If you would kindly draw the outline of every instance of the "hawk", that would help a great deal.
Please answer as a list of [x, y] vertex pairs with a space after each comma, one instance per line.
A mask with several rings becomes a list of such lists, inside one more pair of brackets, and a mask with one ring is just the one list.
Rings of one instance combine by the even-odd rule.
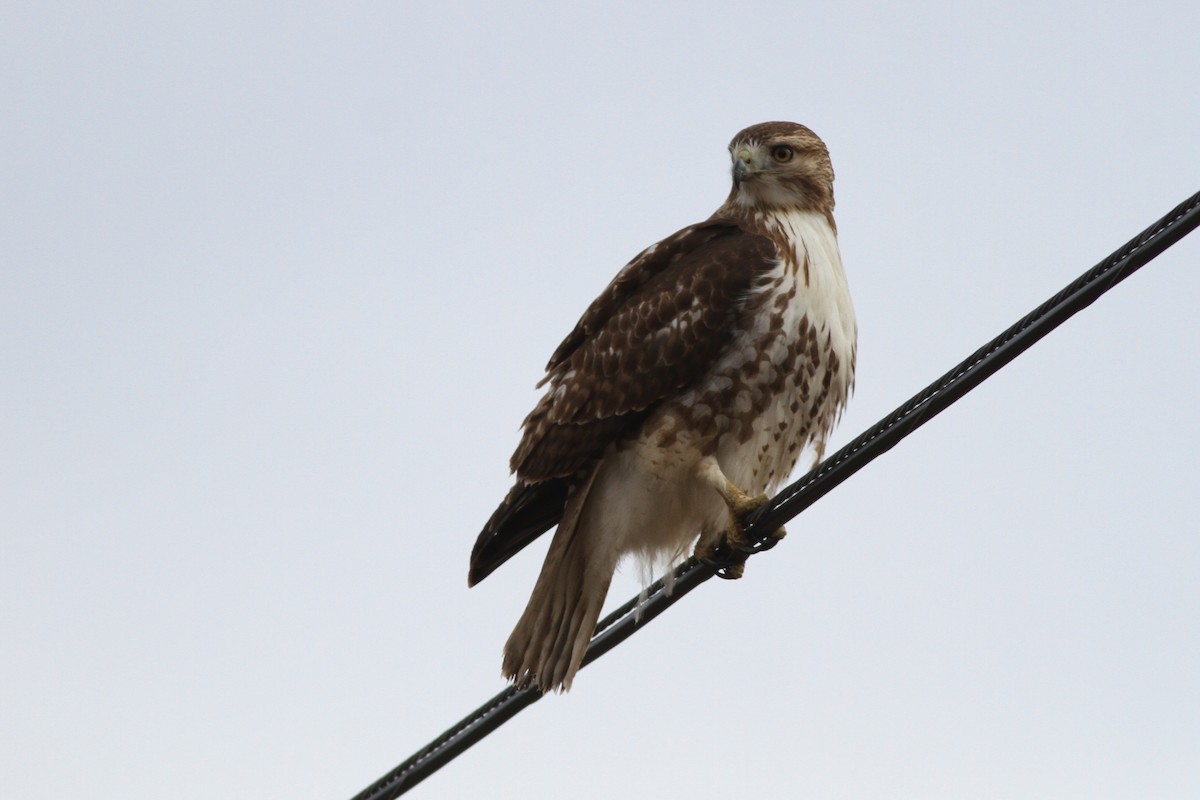
[[472, 551], [468, 582], [475, 585], [541, 533], [558, 524], [532, 595], [504, 649], [502, 674], [522, 687], [534, 683], [541, 691], [568, 690], [585, 653], [618, 562], [628, 554], [653, 561], [681, 559], [694, 540], [697, 556], [711, 555], [722, 536], [743, 540], [741, 520], [787, 478], [802, 453], [811, 453], [816, 464], [852, 389], [856, 356], [856, 321], [836, 239], [832, 166], [826, 146], [808, 127], [791, 122], [767, 122], [741, 130], [730, 143], [733, 183], [727, 199], [708, 220], [684, 228], [641, 252], [616, 275], [551, 357], [540, 384], [547, 391], [523, 423], [523, 436], [510, 462], [516, 483], [482, 530]]

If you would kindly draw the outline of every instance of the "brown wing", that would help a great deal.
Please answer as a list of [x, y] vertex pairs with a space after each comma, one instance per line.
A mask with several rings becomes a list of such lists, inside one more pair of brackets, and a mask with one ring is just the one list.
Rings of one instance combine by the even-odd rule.
[[769, 239], [745, 231], [730, 221], [712, 220], [683, 230], [643, 252], [626, 266], [588, 309], [551, 358], [546, 379], [548, 391], [524, 422], [524, 435], [510, 463], [519, 481], [479, 535], [472, 557], [471, 584], [478, 581], [558, 521], [571, 486], [594, 465], [607, 445], [632, 435], [658, 403], [699, 380], [731, 341], [752, 283], [778, 260], [775, 246]]
[[543, 533], [559, 523], [573, 483], [568, 477], [532, 484], [518, 481], [494, 513], [477, 539], [471, 555], [468, 585], [473, 586]]
[[636, 258], [591, 306], [554, 355], [549, 366], [549, 390], [524, 422], [524, 436], [510, 464], [519, 479], [528, 483], [569, 476], [592, 463], [609, 443], [633, 433], [656, 404], [698, 380], [730, 342], [738, 325], [744, 301], [754, 280], [778, 259], [773, 242], [726, 222], [709, 222], [686, 229]]

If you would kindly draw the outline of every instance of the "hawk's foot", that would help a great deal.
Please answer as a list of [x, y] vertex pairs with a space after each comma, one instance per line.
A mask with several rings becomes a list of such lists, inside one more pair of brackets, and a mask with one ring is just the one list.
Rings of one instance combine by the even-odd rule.
[[731, 547], [725, 534], [715, 539], [698, 541], [694, 549], [693, 556], [700, 562], [716, 567], [718, 576], [727, 579], [737, 579], [743, 577], [745, 561], [748, 555]]
[[723, 496], [739, 528], [743, 526], [744, 519], [756, 510], [764, 505], [770, 500], [766, 494], [760, 494], [756, 496], [751, 496], [735, 486], [730, 485]]
[[[747, 517], [769, 502], [769, 497], [765, 494], [751, 496], [731, 485], [727, 494], [723, 494], [733, 518], [733, 525], [724, 535], [723, 539], [731, 548], [743, 552], [748, 552], [754, 544], [745, 532]], [[774, 541], [770, 546], [786, 537], [786, 530], [781, 527], [769, 535]]]
[[[699, 560], [718, 567], [718, 576], [727, 579], [738, 579], [744, 575], [745, 561], [754, 549], [754, 543], [745, 531], [745, 518], [768, 502], [769, 498], [764, 494], [752, 497], [731, 484], [722, 494], [729, 507], [734, 523], [716, 539], [698, 542], [693, 555]], [[767, 549], [787, 534], [785, 528], [780, 528], [771, 534], [772, 543], [763, 549]]]

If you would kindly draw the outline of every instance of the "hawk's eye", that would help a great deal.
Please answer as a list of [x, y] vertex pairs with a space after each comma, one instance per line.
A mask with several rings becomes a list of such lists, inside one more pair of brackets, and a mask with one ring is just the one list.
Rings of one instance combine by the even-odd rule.
[[778, 145], [771, 149], [772, 158], [779, 163], [786, 163], [792, 160], [795, 154], [792, 147], [785, 145]]

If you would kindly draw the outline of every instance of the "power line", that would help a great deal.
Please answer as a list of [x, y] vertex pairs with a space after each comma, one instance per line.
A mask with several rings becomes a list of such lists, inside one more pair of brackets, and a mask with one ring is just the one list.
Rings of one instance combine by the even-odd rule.
[[[879, 455], [883, 454], [1083, 308], [1200, 226], [1200, 196], [1198, 192], [877, 423], [793, 484], [789, 485], [748, 519], [745, 532], [751, 544], [741, 552], [727, 552], [719, 563], [703, 563], [691, 558], [672, 572], [673, 581], [663, 577], [600, 621], [583, 661], [584, 667], [612, 649], [703, 582], [760, 551], [771, 548], [777, 541], [770, 535]], [[352, 799], [357, 800], [394, 800], [541, 697], [537, 688], [517, 689], [511, 685]]]

